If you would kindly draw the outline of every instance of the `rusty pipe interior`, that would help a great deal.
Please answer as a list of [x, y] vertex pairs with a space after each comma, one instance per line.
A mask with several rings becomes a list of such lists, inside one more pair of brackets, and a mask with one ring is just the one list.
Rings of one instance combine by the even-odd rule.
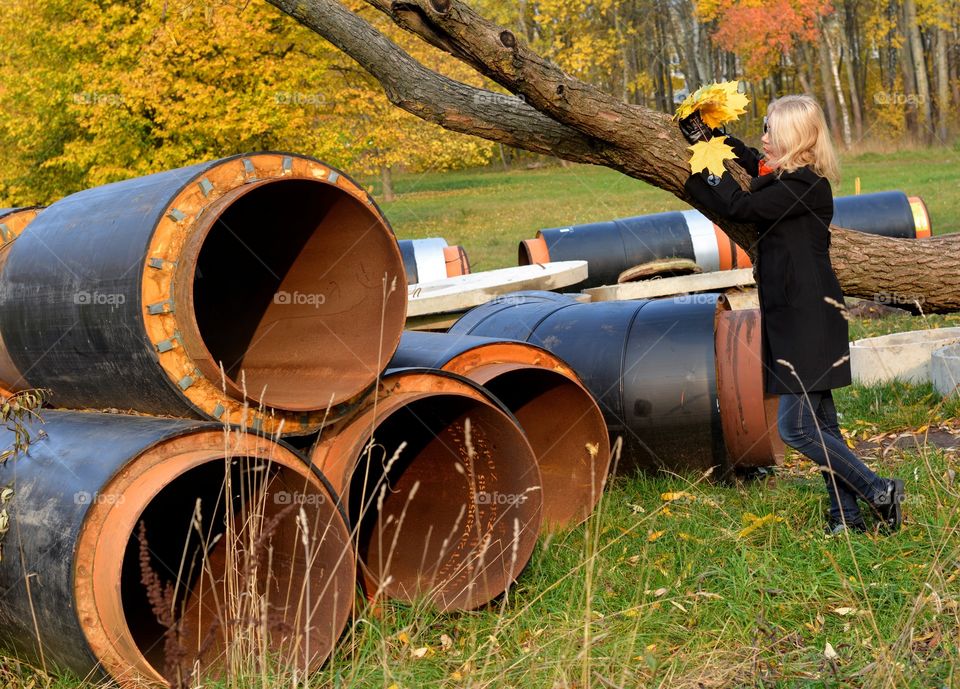
[[441, 610], [474, 609], [504, 592], [531, 556], [542, 521], [541, 477], [533, 450], [515, 420], [478, 388], [451, 374], [417, 372], [387, 375], [376, 406], [360, 413], [315, 446], [312, 457], [344, 496], [360, 562], [360, 579], [369, 598], [383, 596], [408, 601], [425, 600]]

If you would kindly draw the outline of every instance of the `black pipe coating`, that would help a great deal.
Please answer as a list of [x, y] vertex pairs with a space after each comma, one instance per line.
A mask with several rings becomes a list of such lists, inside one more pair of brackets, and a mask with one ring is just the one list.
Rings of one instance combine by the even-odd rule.
[[539, 233], [546, 242], [551, 261], [586, 260], [589, 265], [589, 278], [567, 289], [572, 291], [594, 286], [616, 284], [621, 273], [628, 268], [666, 257], [697, 259], [685, 216], [679, 212], [668, 212], [560, 228], [543, 229]]
[[[24, 456], [12, 456], [0, 465], [0, 485], [14, 490], [5, 507], [10, 517], [10, 527], [4, 538], [3, 557], [0, 561], [0, 637], [33, 659], [40, 655], [32, 619], [35, 614], [45, 659], [83, 674], [99, 664], [85, 637], [74, 593], [78, 537], [86, 515], [105, 484], [134, 458], [156, 443], [206, 427], [217, 429], [217, 425], [193, 421], [44, 410], [44, 423], [31, 426], [35, 438]], [[6, 449], [13, 443], [13, 433], [8, 427], [0, 429], [1, 445]], [[24, 575], [34, 577], [28, 594]], [[182, 522], [179, 515], [170, 515], [170, 524]]]
[[842, 196], [834, 198], [834, 212], [832, 223], [837, 226], [867, 233], [896, 238], [916, 238], [916, 223], [907, 194], [901, 191], [885, 191], [876, 193], [848, 196]]
[[704, 469], [728, 464], [719, 415], [714, 344], [714, 322], [719, 295], [709, 294], [644, 301], [580, 303], [571, 298], [547, 292], [524, 292], [508, 295], [470, 310], [450, 329], [449, 333], [520, 339], [545, 348], [569, 364], [596, 398], [605, 416], [612, 441], [619, 435], [624, 441], [621, 463], [649, 469]]

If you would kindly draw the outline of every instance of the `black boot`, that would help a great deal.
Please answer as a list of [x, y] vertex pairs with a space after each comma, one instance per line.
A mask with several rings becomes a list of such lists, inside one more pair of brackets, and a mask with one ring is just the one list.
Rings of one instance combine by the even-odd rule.
[[886, 484], [886, 491], [878, 497], [871, 505], [878, 520], [878, 525], [882, 531], [889, 533], [897, 532], [902, 527], [902, 505], [905, 495], [905, 489], [904, 480], [894, 478], [885, 480]]

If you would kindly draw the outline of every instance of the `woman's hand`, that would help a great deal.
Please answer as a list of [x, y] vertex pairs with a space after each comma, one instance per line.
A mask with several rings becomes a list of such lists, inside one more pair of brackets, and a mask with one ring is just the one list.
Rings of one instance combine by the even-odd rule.
[[701, 141], [707, 141], [714, 137], [726, 136], [725, 126], [711, 129], [703, 122], [699, 112], [695, 112], [679, 122], [679, 127], [686, 140], [691, 144]]
[[712, 138], [713, 133], [709, 127], [703, 122], [699, 112], [695, 112], [689, 116], [680, 120], [678, 125], [681, 132], [689, 144], [694, 144], [700, 141], [707, 141]]

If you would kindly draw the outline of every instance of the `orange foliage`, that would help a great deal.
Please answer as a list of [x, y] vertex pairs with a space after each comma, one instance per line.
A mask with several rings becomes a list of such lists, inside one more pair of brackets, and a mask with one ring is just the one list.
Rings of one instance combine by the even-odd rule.
[[830, 0], [711, 0], [698, 5], [698, 13], [704, 21], [716, 20], [716, 28], [713, 38], [720, 47], [737, 54], [743, 59], [746, 73], [752, 76], [766, 76], [784, 53], [788, 55], [792, 53], [797, 43], [815, 41], [818, 35], [818, 17], [830, 15], [834, 10]]

